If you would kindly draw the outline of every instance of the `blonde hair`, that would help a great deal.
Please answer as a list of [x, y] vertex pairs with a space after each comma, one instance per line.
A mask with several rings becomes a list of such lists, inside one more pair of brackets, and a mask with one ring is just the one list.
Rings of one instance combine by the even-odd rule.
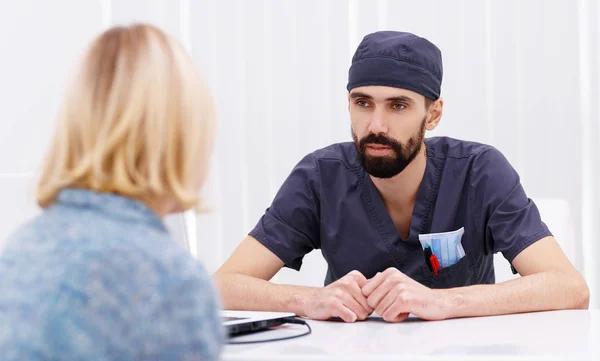
[[38, 188], [37, 199], [41, 207], [53, 204], [59, 191], [67, 186], [119, 194], [136, 199], [168, 199], [176, 202], [179, 209], [183, 210], [199, 206], [198, 196], [213, 145], [214, 127], [214, 108], [211, 96], [191, 58], [180, 44], [155, 27], [143, 24], [137, 24], [127, 27], [114, 27], [102, 33], [91, 44], [66, 94], [59, 116], [56, 133], [44, 164]]

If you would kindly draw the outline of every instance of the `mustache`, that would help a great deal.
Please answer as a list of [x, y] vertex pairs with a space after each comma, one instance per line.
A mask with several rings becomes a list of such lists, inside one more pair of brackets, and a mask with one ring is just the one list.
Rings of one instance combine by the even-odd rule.
[[365, 148], [367, 144], [377, 144], [390, 147], [394, 149], [400, 149], [403, 147], [398, 142], [392, 139], [387, 137], [380, 134], [375, 134], [371, 133], [360, 140], [359, 145], [361, 149]]

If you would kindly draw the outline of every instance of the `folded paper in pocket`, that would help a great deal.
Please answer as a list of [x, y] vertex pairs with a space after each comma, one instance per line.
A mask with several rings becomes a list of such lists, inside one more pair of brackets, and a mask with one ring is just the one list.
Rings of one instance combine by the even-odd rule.
[[464, 227], [462, 227], [458, 230], [449, 232], [426, 234], [419, 234], [419, 240], [423, 249], [428, 246], [430, 247], [433, 254], [435, 254], [439, 261], [442, 268], [451, 266], [463, 257], [465, 256], [465, 252], [461, 242], [464, 231]]

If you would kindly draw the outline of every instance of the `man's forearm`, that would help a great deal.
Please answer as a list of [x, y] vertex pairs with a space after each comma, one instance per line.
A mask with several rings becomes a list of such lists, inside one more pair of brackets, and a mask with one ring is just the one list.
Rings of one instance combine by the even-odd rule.
[[249, 310], [279, 312], [291, 312], [301, 316], [305, 316], [304, 303], [306, 299], [315, 291], [315, 288], [300, 286], [285, 285], [275, 284], [271, 282], [242, 274], [232, 273], [220, 274], [216, 273], [215, 277], [217, 285], [221, 294], [224, 309], [235, 310]]
[[585, 282], [580, 276], [559, 271], [547, 271], [526, 276], [498, 284], [492, 285], [480, 285], [442, 290], [447, 297], [443, 297], [447, 301], [448, 318], [461, 317], [497, 315], [526, 312], [566, 309], [587, 309], [589, 304], [589, 291]]

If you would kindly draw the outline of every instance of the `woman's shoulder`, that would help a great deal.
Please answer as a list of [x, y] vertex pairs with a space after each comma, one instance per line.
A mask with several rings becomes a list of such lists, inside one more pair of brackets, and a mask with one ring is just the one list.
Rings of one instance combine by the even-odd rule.
[[84, 293], [109, 294], [121, 290], [126, 294], [151, 289], [158, 290], [165, 289], [165, 285], [182, 281], [192, 281], [196, 284], [210, 283], [210, 278], [202, 265], [186, 250], [172, 239], [166, 230], [134, 222], [130, 223], [117, 221], [99, 215], [95, 211], [87, 215], [84, 209], [76, 215], [64, 210], [52, 209], [46, 211], [24, 224], [9, 237], [3, 255], [5, 260], [10, 258], [13, 265], [23, 263], [23, 267], [28, 267], [27, 263], [56, 265], [61, 268], [60, 275], [62, 279], [71, 279], [70, 283]]

